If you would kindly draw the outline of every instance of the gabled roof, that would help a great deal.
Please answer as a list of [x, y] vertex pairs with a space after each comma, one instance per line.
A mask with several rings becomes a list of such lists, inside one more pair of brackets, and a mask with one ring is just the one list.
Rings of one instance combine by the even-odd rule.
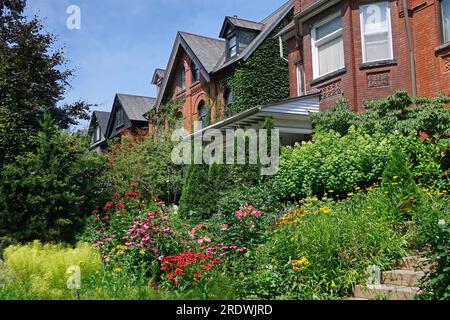
[[143, 115], [152, 109], [153, 109], [155, 105], [156, 99], [151, 97], [140, 96], [124, 94], [117, 94], [116, 96], [124, 110], [126, 114], [131, 121], [148, 121]]
[[221, 38], [225, 38], [227, 30], [230, 25], [236, 28], [243, 29], [258, 31], [260, 31], [264, 28], [264, 24], [257, 22], [252, 21], [238, 18], [239, 17], [234, 17], [226, 16], [219, 37]]
[[244, 27], [257, 28], [260, 32], [252, 42], [236, 57], [230, 60], [226, 60], [226, 44], [224, 40], [210, 38], [185, 32], [178, 32], [175, 41], [169, 61], [166, 69], [166, 73], [155, 105], [159, 107], [167, 90], [167, 85], [171, 79], [172, 75], [172, 70], [177, 59], [180, 48], [183, 48], [190, 57], [198, 66], [202, 74], [208, 82], [210, 79], [210, 75], [220, 71], [241, 60], [247, 60], [260, 45], [281, 22], [294, 7], [293, 0], [290, 0], [266, 18], [259, 22], [255, 22], [238, 18], [226, 17], [227, 22]]
[[93, 111], [93, 114], [91, 118], [91, 122], [90, 126], [91, 128], [94, 124], [94, 119], [96, 119], [96, 123], [98, 123], [103, 134], [105, 133], [108, 125], [109, 118], [111, 114], [110, 112], [98, 111]]
[[202, 74], [208, 82], [210, 78], [210, 74], [216, 65], [221, 56], [225, 51], [225, 41], [197, 35], [185, 32], [178, 32], [173, 47], [172, 52], [169, 59], [165, 75], [156, 102], [156, 107], [159, 107], [165, 94], [166, 88], [172, 76], [171, 72], [181, 49], [185, 51], [199, 68]]
[[166, 70], [158, 68], [157, 68], [154, 73], [153, 77], [152, 78], [152, 84], [156, 85], [160, 81], [165, 78], [164, 77], [166, 72]]
[[216, 65], [218, 60], [222, 55], [225, 50], [225, 42], [222, 40], [201, 36], [185, 32], [179, 32], [180, 35], [189, 47], [193, 52], [194, 56], [200, 61], [201, 65], [205, 68], [208, 73], [211, 73]]
[[259, 23], [263, 25], [263, 27], [258, 35], [238, 56], [233, 59], [227, 61], [225, 53], [222, 55], [221, 59], [216, 66], [213, 72], [218, 72], [235, 63], [240, 60], [247, 60], [253, 53], [269, 35], [288, 13], [294, 8], [294, 4], [292, 0], [290, 0], [273, 13], [264, 19]]

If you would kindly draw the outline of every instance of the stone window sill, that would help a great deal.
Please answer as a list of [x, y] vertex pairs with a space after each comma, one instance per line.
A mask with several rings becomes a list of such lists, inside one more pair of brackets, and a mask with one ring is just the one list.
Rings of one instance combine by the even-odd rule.
[[317, 84], [334, 78], [346, 73], [346, 69], [345, 67], [340, 69], [325, 75], [318, 78], [312, 80], [310, 84], [312, 86]]
[[398, 65], [397, 60], [393, 59], [391, 60], [386, 60], [370, 62], [360, 64], [359, 69], [362, 70], [376, 68], [386, 67], [390, 66], [394, 66]]
[[450, 42], [448, 42], [446, 43], [441, 45], [435, 49], [435, 52], [438, 53], [438, 54], [443, 52], [444, 51], [450, 50]]

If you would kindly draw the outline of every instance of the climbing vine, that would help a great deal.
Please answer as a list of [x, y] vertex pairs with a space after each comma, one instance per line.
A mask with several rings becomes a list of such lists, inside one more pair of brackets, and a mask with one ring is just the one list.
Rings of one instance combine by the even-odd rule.
[[167, 120], [169, 127], [174, 127], [178, 118], [178, 114], [183, 106], [185, 101], [179, 100], [175, 101], [169, 101], [162, 105], [158, 108], [154, 108], [146, 114], [147, 118], [151, 121], [155, 121], [157, 123], [163, 123], [164, 120]]
[[268, 104], [280, 101], [288, 98], [290, 93], [289, 86], [289, 73], [288, 64], [279, 55], [279, 43], [275, 35], [284, 27], [281, 22], [253, 54], [249, 59], [236, 68], [237, 69], [222, 81], [222, 85], [229, 88], [234, 93], [234, 100], [231, 111], [234, 114], [247, 110], [258, 105]]

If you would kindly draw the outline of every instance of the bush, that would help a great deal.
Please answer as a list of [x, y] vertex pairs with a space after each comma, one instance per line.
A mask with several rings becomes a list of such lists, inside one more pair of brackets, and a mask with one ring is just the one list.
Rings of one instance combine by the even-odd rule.
[[418, 98], [414, 99], [408, 96], [408, 93], [404, 91], [399, 91], [388, 97], [365, 102], [368, 112], [356, 114], [351, 112], [344, 100], [340, 100], [337, 105], [331, 108], [329, 112], [323, 112], [312, 116], [313, 124], [317, 131], [324, 132], [332, 130], [343, 135], [347, 134], [349, 128], [353, 126], [366, 132], [372, 134], [378, 131], [386, 133], [392, 133], [396, 131], [406, 135], [412, 133], [416, 134], [423, 132], [430, 136], [439, 135], [444, 135], [450, 132], [450, 109], [443, 107], [450, 102], [450, 97], [446, 97], [442, 95], [433, 99], [427, 98]]
[[341, 196], [353, 191], [355, 186], [365, 187], [376, 182], [383, 172], [390, 157], [392, 147], [388, 138], [381, 134], [376, 134], [372, 136], [350, 129], [349, 134], [342, 136], [331, 131], [327, 133], [316, 133], [313, 142], [304, 143], [293, 148], [288, 147], [283, 150], [280, 162], [280, 170], [275, 179], [275, 187], [283, 197], [290, 199], [292, 195], [302, 197], [325, 194], [330, 190]]
[[[237, 284], [243, 298], [276, 299], [333, 299], [351, 296], [352, 286], [356, 283], [365, 283], [366, 275], [365, 271], [369, 265], [375, 264], [384, 269], [394, 266], [397, 260], [405, 254], [407, 243], [392, 227], [392, 221], [385, 215], [379, 213], [385, 211], [385, 207], [378, 205], [386, 202], [386, 194], [377, 188], [373, 188], [367, 195], [359, 194], [343, 202], [335, 203], [328, 200], [322, 201], [314, 197], [307, 199], [294, 211], [281, 217], [270, 239], [250, 257], [249, 261], [245, 261], [246, 266], [239, 265], [239, 270], [247, 270], [250, 265], [257, 265], [259, 269], [246, 272]], [[397, 208], [397, 215], [401, 214]]]
[[69, 275], [66, 272], [71, 265], [80, 266], [82, 279], [87, 278], [98, 272], [102, 269], [101, 261], [99, 252], [88, 245], [80, 243], [76, 248], [59, 245], [44, 245], [37, 241], [34, 243], [22, 246], [11, 246], [5, 250], [5, 265], [8, 269], [12, 280], [4, 290], [8, 290], [8, 286], [20, 287], [31, 295], [30, 298], [37, 299], [70, 299], [75, 297], [76, 294], [67, 289], [66, 284]]
[[121, 143], [113, 144], [110, 148], [107, 154], [109, 160], [107, 169], [102, 176], [102, 183], [111, 195], [115, 193], [124, 193], [128, 191], [130, 183], [138, 183], [141, 189], [143, 198], [148, 201], [152, 201], [158, 197], [170, 203], [176, 203], [180, 197], [183, 184], [182, 166], [173, 164], [171, 157], [171, 153], [173, 146], [172, 142], [169, 140], [162, 141], [154, 136], [141, 134], [135, 135], [127, 134], [122, 137]]
[[71, 136], [54, 126], [50, 118], [46, 117], [41, 124], [42, 130], [38, 136], [36, 152], [18, 157], [14, 163], [4, 168], [0, 182], [0, 237], [8, 237], [18, 242], [27, 242], [35, 240], [50, 241], [73, 241], [76, 234], [82, 227], [82, 220], [86, 212], [102, 200], [102, 193], [98, 191], [99, 175], [103, 169], [104, 161], [102, 156], [86, 152], [87, 146], [84, 139], [76, 136]]

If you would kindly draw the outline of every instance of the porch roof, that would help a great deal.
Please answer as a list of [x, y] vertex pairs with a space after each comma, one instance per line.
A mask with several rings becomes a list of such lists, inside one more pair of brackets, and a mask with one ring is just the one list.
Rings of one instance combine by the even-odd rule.
[[262, 106], [258, 106], [230, 117], [200, 130], [186, 137], [188, 139], [202, 135], [208, 137], [207, 130], [220, 130], [224, 132], [229, 129], [246, 129], [253, 128], [258, 129], [262, 127], [266, 118], [272, 117], [275, 129], [279, 129], [281, 134], [312, 134], [313, 130], [311, 122], [309, 117], [311, 113], [319, 113], [320, 93], [316, 93], [290, 99], [278, 103]]

